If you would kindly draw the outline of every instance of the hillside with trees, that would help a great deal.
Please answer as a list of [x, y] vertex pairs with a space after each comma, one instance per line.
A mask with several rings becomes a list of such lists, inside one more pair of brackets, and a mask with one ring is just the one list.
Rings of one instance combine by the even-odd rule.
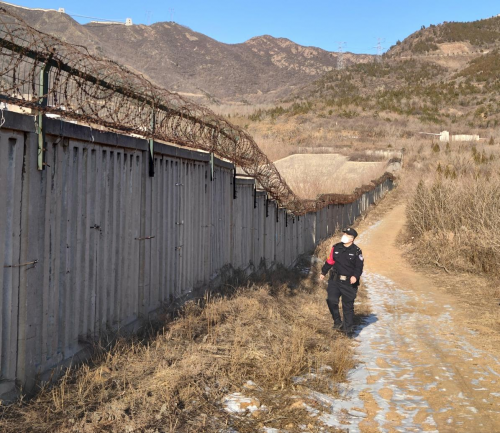
[[[485, 138], [492, 136], [500, 122], [500, 16], [469, 23], [446, 23], [421, 29], [393, 47], [389, 51], [372, 62], [350, 65], [344, 69], [327, 72], [318, 79], [295, 90], [293, 94], [276, 104], [247, 109], [232, 107], [232, 119], [245, 126], [264, 143], [271, 138], [291, 146], [287, 154], [294, 153], [293, 147], [342, 145], [357, 146], [364, 141], [372, 143], [379, 140], [410, 138], [422, 131], [438, 132], [445, 130], [476, 134]], [[437, 46], [437, 50], [421, 48], [426, 44]]]

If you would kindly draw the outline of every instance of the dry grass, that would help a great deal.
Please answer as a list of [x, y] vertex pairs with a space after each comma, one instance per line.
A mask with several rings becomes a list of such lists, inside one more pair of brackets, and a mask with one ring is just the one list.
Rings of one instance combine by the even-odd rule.
[[421, 182], [407, 208], [408, 220], [408, 230], [419, 250], [426, 252], [426, 257], [445, 269], [478, 273], [500, 274], [498, 267], [500, 260], [500, 178], [484, 178], [462, 177], [459, 179], [437, 178], [428, 186]]
[[[52, 388], [46, 387], [31, 401], [18, 403], [2, 409], [0, 420], [0, 431], [7, 433], [28, 432], [221, 432], [233, 427], [239, 432], [254, 432], [264, 427], [287, 428], [292, 432], [299, 421], [309, 426], [309, 431], [319, 431], [320, 421], [309, 417], [303, 408], [292, 405], [293, 398], [301, 393], [300, 386], [294, 385], [292, 378], [328, 365], [333, 369], [329, 373], [330, 383], [344, 380], [345, 374], [354, 365], [349, 344], [330, 329], [331, 319], [325, 304], [324, 288], [318, 286], [314, 276], [304, 279], [299, 272], [281, 269], [231, 289], [231, 295], [208, 297], [202, 301], [187, 303], [176, 320], [169, 322], [154, 336], [146, 339], [120, 340], [111, 351], [97, 355], [93, 362], [70, 371]], [[258, 398], [268, 409], [259, 416], [230, 416], [221, 407], [221, 399], [230, 392], [241, 391], [244, 382], [253, 380], [260, 389], [242, 391], [247, 395]], [[307, 385], [321, 391], [326, 391], [329, 382], [323, 380]]]
[[406, 187], [410, 191], [407, 210], [408, 224], [408, 237], [412, 244], [415, 257], [422, 262], [430, 262], [449, 271], [498, 274], [498, 263], [500, 259], [500, 157], [498, 145], [467, 143], [435, 144], [431, 147], [420, 144], [409, 149], [407, 156], [407, 172], [405, 176]]
[[[335, 149], [335, 154], [341, 152], [347, 155], [353, 152], [378, 149], [401, 149], [400, 140], [405, 128], [409, 126], [407, 120], [401, 125], [388, 124], [372, 117], [351, 119], [340, 118], [328, 115], [328, 110], [323, 113], [314, 112], [294, 116], [284, 115], [274, 119], [268, 118], [258, 121], [252, 120], [251, 114], [259, 110], [273, 108], [273, 105], [243, 106], [218, 106], [216, 111], [228, 117], [231, 122], [244, 128], [254, 137], [259, 146], [270, 159], [274, 161], [296, 153], [304, 153], [299, 149], [304, 148], [310, 149], [305, 153], [316, 153], [313, 149], [326, 147]], [[285, 108], [291, 104], [279, 104]]]

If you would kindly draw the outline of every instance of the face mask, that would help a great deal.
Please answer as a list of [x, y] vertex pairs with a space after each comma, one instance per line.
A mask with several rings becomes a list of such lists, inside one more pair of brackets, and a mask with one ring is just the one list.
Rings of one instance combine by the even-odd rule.
[[341, 242], [344, 244], [346, 244], [352, 242], [351, 238], [347, 235], [343, 235], [341, 238]]

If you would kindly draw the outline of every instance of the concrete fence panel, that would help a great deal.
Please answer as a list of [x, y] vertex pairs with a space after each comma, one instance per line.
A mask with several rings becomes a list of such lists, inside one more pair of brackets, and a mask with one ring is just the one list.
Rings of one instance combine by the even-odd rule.
[[0, 287], [2, 291], [0, 298], [0, 374], [2, 379], [0, 383], [0, 394], [7, 392], [13, 387], [16, 376], [18, 326], [19, 292], [20, 279], [21, 275], [21, 267], [12, 267], [21, 263], [20, 251], [21, 247], [19, 240], [21, 227], [21, 206], [23, 167], [24, 133], [15, 131], [6, 131], [0, 135], [0, 262], [3, 266], [0, 272]]

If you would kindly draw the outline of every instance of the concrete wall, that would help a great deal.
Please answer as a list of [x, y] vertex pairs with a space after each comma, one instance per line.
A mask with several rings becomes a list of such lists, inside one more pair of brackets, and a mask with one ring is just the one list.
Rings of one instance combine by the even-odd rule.
[[480, 139], [479, 135], [467, 135], [463, 134], [461, 135], [454, 135], [450, 138], [452, 138], [452, 141], [460, 141], [464, 142], [479, 141]]
[[291, 265], [300, 253], [311, 250], [318, 241], [333, 233], [337, 228], [350, 224], [393, 186], [390, 180], [348, 205], [331, 205], [314, 214], [297, 217], [289, 216], [261, 191], [254, 191], [255, 185], [252, 179], [236, 178], [236, 200], [233, 196], [234, 167], [227, 162], [214, 158], [214, 176], [211, 180], [210, 155], [155, 142], [155, 177], [148, 176], [148, 146], [145, 140], [89, 128], [55, 119], [47, 120], [46, 170], [37, 171], [37, 139], [33, 117], [5, 111], [6, 122], [0, 130], [0, 262], [3, 266], [0, 272], [0, 397], [9, 397], [19, 385], [29, 390], [52, 369], [85, 352], [89, 342], [107, 331], [134, 327], [163, 306], [170, 306], [215, 280], [224, 265], [253, 269], [263, 262]]
[[464, 142], [479, 141], [480, 139], [479, 135], [465, 135], [467, 134], [452, 135], [450, 141], [450, 135], [449, 131], [442, 131], [440, 135], [440, 141], [442, 142], [459, 141]]

